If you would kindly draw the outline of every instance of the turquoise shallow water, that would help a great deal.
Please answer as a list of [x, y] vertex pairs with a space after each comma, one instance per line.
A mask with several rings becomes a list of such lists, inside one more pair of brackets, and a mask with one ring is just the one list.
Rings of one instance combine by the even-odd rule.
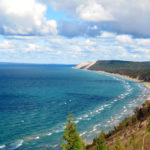
[[72, 112], [74, 116], [74, 120], [78, 126], [78, 130], [86, 143], [91, 142], [93, 138], [99, 134], [100, 130], [104, 129], [106, 132], [110, 129], [125, 117], [131, 115], [136, 106], [142, 103], [148, 95], [149, 91], [143, 84], [127, 80], [123, 78], [107, 74], [81, 70], [72, 69], [72, 66], [62, 65], [34, 65], [12, 64], [1, 64], [0, 67], [0, 149], [5, 150], [12, 150], [16, 149], [23, 150], [43, 150], [47, 149], [54, 150], [62, 149], [60, 147], [62, 134], [68, 113]]

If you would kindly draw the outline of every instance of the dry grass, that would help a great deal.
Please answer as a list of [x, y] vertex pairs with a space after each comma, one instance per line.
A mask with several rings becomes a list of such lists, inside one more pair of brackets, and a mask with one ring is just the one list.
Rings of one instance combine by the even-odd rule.
[[[114, 150], [114, 146], [117, 139], [119, 137], [122, 142], [125, 146], [126, 150], [142, 150], [143, 143], [143, 138], [145, 135], [144, 142], [144, 148], [143, 150], [150, 150], [150, 133], [147, 133], [147, 126], [150, 115], [150, 101], [146, 101], [133, 116], [127, 118], [122, 122], [121, 122], [119, 126], [117, 126], [114, 130], [109, 133], [111, 134], [106, 134], [106, 142], [107, 144], [110, 148], [110, 150]], [[87, 147], [88, 150], [96, 150], [94, 144]], [[139, 112], [140, 114], [142, 109], [143, 113], [144, 111], [144, 116], [141, 116], [141, 118], [138, 118]], [[135, 121], [133, 123], [133, 118], [136, 116], [138, 119]]]

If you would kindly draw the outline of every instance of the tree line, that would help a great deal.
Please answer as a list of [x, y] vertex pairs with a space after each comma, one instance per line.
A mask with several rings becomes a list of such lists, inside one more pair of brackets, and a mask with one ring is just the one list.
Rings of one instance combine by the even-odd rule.
[[113, 60], [111, 61], [98, 61], [88, 69], [90, 70], [103, 71], [111, 73], [116, 73], [122, 75], [126, 75], [130, 77], [139, 79], [140, 80], [146, 81], [150, 81], [150, 62], [139, 62], [125, 61], [121, 61]]

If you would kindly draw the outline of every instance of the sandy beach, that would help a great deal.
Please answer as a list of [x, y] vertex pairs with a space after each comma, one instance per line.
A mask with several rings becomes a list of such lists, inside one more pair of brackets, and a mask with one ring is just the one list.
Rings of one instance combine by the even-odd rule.
[[[143, 83], [147, 88], [150, 88], [150, 82], [148, 82], [136, 79], [137, 78], [132, 78], [126, 75], [123, 75], [115, 73], [111, 73], [103, 71], [100, 71], [88, 70], [91, 71], [102, 73], [109, 74], [121, 77], [125, 78], [132, 81], [139, 82]], [[83, 70], [87, 70], [89, 69], [85, 69]]]

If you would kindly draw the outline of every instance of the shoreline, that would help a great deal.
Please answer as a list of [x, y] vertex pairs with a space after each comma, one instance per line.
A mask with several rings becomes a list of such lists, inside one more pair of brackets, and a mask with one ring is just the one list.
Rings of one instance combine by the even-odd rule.
[[[130, 77], [126, 75], [122, 75], [115, 73], [111, 73], [103, 71], [89, 70], [88, 68], [84, 69], [86, 68], [80, 70], [89, 71], [90, 71], [94, 72], [107, 74], [116, 76], [121, 77], [128, 80], [141, 83], [145, 85], [148, 90], [150, 90], [150, 82], [148, 82], [140, 80], [133, 78]], [[147, 98], [143, 99], [143, 102], [136, 107], [141, 108], [142, 108], [144, 104], [148, 101], [150, 101], [150, 96], [148, 95], [147, 94]], [[86, 143], [86, 146], [92, 145], [93, 141], [91, 142]], [[72, 68], [75, 69], [81, 69], [79, 68]], [[130, 114], [132, 115], [129, 115], [130, 118], [133, 114]], [[118, 122], [120, 123], [123, 121]], [[108, 132], [111, 131], [110, 129]]]
[[[150, 82], [148, 82], [140, 80], [130, 77], [126, 75], [123, 75], [115, 73], [111, 73], [103, 71], [99, 71], [86, 69], [82, 69], [82, 70], [91, 71], [99, 73], [110, 74], [108, 75], [113, 75], [124, 78], [128, 80], [138, 82], [144, 84], [150, 91]], [[150, 96], [148, 96], [141, 105], [138, 106], [140, 107], [148, 100], [150, 100]]]
[[103, 71], [99, 71], [86, 69], [81, 69], [83, 70], [96, 72], [101, 73], [112, 75], [113, 75], [124, 78], [128, 80], [129, 80], [142, 83], [149, 89], [150, 89], [150, 82], [143, 81], [135, 78], [130, 77], [130, 76], [118, 74], [119, 73], [111, 73]]
[[[91, 71], [99, 73], [110, 74], [108, 75], [113, 75], [124, 78], [128, 80], [129, 80], [141, 83], [144, 84], [150, 91], [150, 82], [148, 82], [140, 80], [133, 78], [130, 77], [126, 75], [122, 75], [115, 73], [111, 73], [103, 71], [100, 71], [90, 70], [88, 68], [84, 69], [81, 69], [87, 71]], [[147, 98], [141, 103], [143, 104], [138, 105], [138, 108], [143, 108], [143, 106], [147, 103], [145, 102], [150, 101], [150, 97], [148, 95]], [[89, 146], [93, 144], [93, 142], [91, 143], [87, 143], [86, 146]], [[133, 115], [133, 114], [129, 116], [130, 117], [134, 116]], [[111, 131], [110, 129], [108, 132]], [[120, 124], [122, 122], [121, 120]]]

